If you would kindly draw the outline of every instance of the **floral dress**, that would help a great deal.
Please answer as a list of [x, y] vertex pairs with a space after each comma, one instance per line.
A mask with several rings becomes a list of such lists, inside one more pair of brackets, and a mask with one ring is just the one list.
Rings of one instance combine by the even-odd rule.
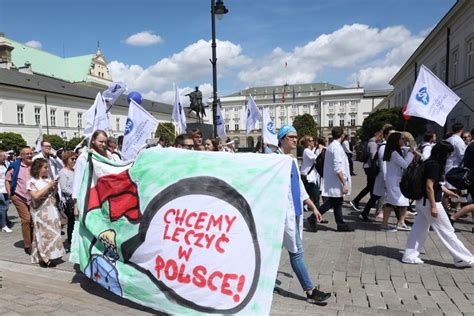
[[[61, 225], [59, 213], [56, 207], [56, 201], [54, 197], [54, 193], [50, 192], [47, 196], [45, 196], [40, 199], [32, 199], [30, 212], [32, 217], [33, 227], [33, 236], [31, 258], [32, 263], [38, 263], [43, 262], [47, 264], [51, 260], [62, 257], [65, 253], [61, 236]], [[52, 180], [48, 179], [39, 179], [31, 178], [27, 184], [28, 191], [38, 191], [45, 187]]]

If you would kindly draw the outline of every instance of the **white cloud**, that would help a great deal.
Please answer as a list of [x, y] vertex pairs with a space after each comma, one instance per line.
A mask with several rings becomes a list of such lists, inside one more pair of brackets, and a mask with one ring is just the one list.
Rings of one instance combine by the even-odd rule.
[[[172, 91], [173, 82], [178, 84], [191, 81], [199, 83], [208, 81], [212, 74], [212, 67], [209, 61], [211, 57], [211, 43], [202, 39], [184, 48], [181, 52], [176, 53], [171, 56], [164, 58], [147, 68], [144, 68], [138, 65], [127, 65], [119, 61], [113, 61], [108, 64], [109, 71], [115, 81], [123, 81], [128, 84], [129, 89], [140, 91], [144, 96], [152, 97], [159, 101], [170, 100], [174, 103], [174, 93], [171, 98], [166, 92]], [[228, 41], [218, 41], [217, 44], [219, 48], [218, 63], [218, 76], [223, 76], [242, 66], [250, 63], [251, 59], [243, 55], [241, 46]], [[205, 89], [211, 89], [209, 84], [202, 84], [203, 101], [206, 96]]]
[[148, 46], [158, 44], [162, 42], [162, 38], [158, 35], [154, 35], [152, 31], [143, 31], [138, 33], [137, 33], [130, 36], [125, 40], [125, 43], [134, 46]]
[[27, 44], [27, 46], [39, 49], [42, 49], [42, 43], [36, 40], [31, 40], [25, 43], [26, 46]]
[[[362, 67], [374, 67], [373, 62], [378, 62], [380, 67], [393, 70], [394, 65], [399, 66], [401, 61], [416, 48], [421, 40], [421, 36], [412, 36], [409, 30], [402, 26], [393, 26], [382, 29], [374, 28], [361, 24], [346, 25], [330, 34], [323, 34], [301, 47], [296, 47], [288, 53], [280, 48], [275, 48], [271, 53], [250, 66], [242, 70], [239, 74], [239, 80], [250, 86], [269, 85], [278, 85], [286, 82], [293, 83], [305, 83], [314, 82], [321, 71], [333, 68], [341, 69], [350, 72]], [[386, 54], [384, 60], [378, 60], [379, 54]], [[285, 70], [284, 66], [285, 62], [289, 63]], [[368, 77], [366, 82], [372, 84]], [[370, 73], [367, 69], [364, 74]]]

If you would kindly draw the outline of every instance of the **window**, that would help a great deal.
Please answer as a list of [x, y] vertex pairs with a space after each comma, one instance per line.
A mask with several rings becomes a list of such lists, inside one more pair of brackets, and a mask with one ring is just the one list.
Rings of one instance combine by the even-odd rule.
[[329, 101], [329, 107], [334, 107], [335, 106], [337, 102], [333, 101]]
[[64, 125], [65, 127], [69, 127], [69, 112], [66, 112], [65, 110], [64, 115]]
[[239, 124], [238, 123], [234, 125], [234, 129], [235, 131], [239, 131]]
[[116, 130], [119, 131], [120, 131], [120, 118], [116, 118]]
[[229, 124], [226, 124], [225, 127], [225, 131], [228, 132], [229, 132], [230, 127]]
[[359, 102], [359, 100], [351, 100], [350, 102], [352, 107], [353, 106], [354, 106], [358, 104]]
[[297, 115], [298, 114], [298, 110], [297, 105], [292, 105], [292, 113], [293, 115]]
[[50, 109], [50, 125], [53, 127], [57, 126], [56, 125], [56, 109]]
[[355, 115], [351, 115], [350, 124], [351, 126], [355, 126], [356, 124], [356, 119]]
[[309, 113], [309, 106], [305, 104], [303, 106], [303, 113], [305, 114]]
[[82, 113], [77, 113], [78, 128], [82, 128]]
[[474, 77], [474, 37], [467, 42], [467, 59], [466, 57], [467, 65], [467, 79]]
[[35, 123], [37, 126], [41, 124], [41, 108], [39, 107], [35, 107], [34, 111], [35, 119]]
[[331, 127], [333, 127], [334, 123], [333, 125], [333, 118], [329, 118], [328, 122], [328, 126]]
[[341, 117], [339, 121], [339, 126], [343, 127], [344, 125], [344, 118]]
[[280, 116], [284, 116], [285, 114], [285, 108], [284, 107], [280, 107]]
[[458, 50], [454, 50], [452, 54], [452, 77], [451, 81], [452, 85], [456, 85], [457, 83], [458, 69], [459, 57]]
[[17, 123], [20, 124], [24, 124], [24, 113], [23, 115], [24, 106], [22, 105], [17, 105]]

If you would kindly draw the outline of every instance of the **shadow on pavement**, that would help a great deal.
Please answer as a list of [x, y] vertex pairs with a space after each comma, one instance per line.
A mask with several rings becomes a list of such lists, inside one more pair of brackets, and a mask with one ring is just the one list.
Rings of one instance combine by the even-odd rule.
[[141, 305], [124, 298], [118, 296], [102, 287], [84, 275], [80, 270], [78, 264], [74, 264], [74, 269], [76, 273], [72, 279], [71, 283], [76, 283], [80, 285], [82, 289], [88, 293], [108, 300], [115, 303], [134, 309], [149, 313], [156, 315], [169, 315]]
[[16, 242], [13, 244], [14, 247], [23, 249], [24, 247], [24, 241], [22, 240], [20, 240]]
[[365, 254], [376, 256], [382, 256], [400, 261], [401, 261], [402, 257], [402, 251], [401, 249], [383, 246], [372, 246], [370, 247], [362, 247], [358, 248], [359, 251]]

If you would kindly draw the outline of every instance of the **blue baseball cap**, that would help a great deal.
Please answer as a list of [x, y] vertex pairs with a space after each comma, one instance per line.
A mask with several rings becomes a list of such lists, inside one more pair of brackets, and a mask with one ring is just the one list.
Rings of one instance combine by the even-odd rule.
[[288, 133], [293, 132], [297, 132], [295, 128], [293, 126], [289, 125], [285, 125], [280, 128], [277, 136], [278, 140], [280, 140], [284, 138]]

